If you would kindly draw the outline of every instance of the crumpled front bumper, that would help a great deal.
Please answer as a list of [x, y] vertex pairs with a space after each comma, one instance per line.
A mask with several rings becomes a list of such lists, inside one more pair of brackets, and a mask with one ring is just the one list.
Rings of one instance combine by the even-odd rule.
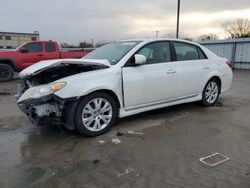
[[67, 128], [71, 130], [76, 128], [75, 127], [74, 120], [74, 116], [77, 104], [77, 98], [75, 97], [73, 98], [63, 99], [53, 94], [52, 94], [39, 98], [33, 99], [29, 99], [19, 102], [18, 101], [18, 106], [21, 110], [21, 111], [27, 115], [31, 123], [40, 126], [47, 124], [62, 124]]

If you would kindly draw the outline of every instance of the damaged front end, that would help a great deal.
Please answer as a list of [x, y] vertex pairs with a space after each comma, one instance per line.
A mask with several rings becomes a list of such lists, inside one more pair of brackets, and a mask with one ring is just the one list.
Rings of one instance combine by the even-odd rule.
[[77, 103], [77, 98], [74, 98], [62, 99], [57, 96], [53, 94], [49, 94], [51, 95], [41, 97], [36, 99], [29, 99], [22, 101], [18, 102], [18, 105], [21, 110], [27, 115], [31, 123], [38, 126], [42, 126], [48, 124], [64, 125], [66, 128], [70, 129], [74, 129], [74, 113]]
[[49, 123], [47, 122], [52, 122], [56, 124], [61, 123], [63, 119], [62, 120], [62, 116], [64, 108], [64, 104], [63, 101], [57, 100], [53, 94], [48, 96], [47, 96], [36, 99], [29, 99], [19, 102], [18, 103], [19, 108], [27, 115], [32, 124], [39, 125], [43, 125]]
[[63, 124], [66, 128], [71, 129], [75, 129], [74, 122], [74, 115], [78, 100], [78, 97], [62, 98], [58, 97], [55, 93], [65, 87], [68, 84], [65, 82], [55, 82], [59, 79], [78, 74], [99, 69], [108, 68], [104, 65], [92, 64], [85, 64], [68, 62], [64, 62], [56, 63], [52, 65], [45, 68], [39, 69], [33, 73], [24, 75], [21, 71], [20, 76], [20, 81], [18, 89], [18, 94], [16, 95], [18, 107], [27, 115], [30, 121], [34, 124], [39, 126], [49, 124]]

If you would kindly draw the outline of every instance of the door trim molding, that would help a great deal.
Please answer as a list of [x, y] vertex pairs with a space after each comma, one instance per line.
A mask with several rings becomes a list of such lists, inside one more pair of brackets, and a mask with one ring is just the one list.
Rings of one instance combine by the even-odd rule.
[[193, 95], [183, 96], [185, 97], [180, 97], [172, 99], [162, 100], [158, 101], [145, 104], [138, 105], [129, 107], [125, 107], [125, 111], [137, 110], [135, 109], [137, 109], [150, 107], [169, 103], [178, 101], [187, 99], [195, 97], [199, 95], [200, 94], [191, 94]]

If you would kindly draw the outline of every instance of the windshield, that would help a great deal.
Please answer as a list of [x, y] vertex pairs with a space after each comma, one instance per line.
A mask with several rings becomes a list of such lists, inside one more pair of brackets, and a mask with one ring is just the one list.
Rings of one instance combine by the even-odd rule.
[[95, 50], [83, 57], [83, 59], [106, 59], [111, 63], [109, 64], [114, 65], [119, 62], [122, 57], [126, 55], [129, 51], [139, 43], [141, 42], [139, 41], [127, 41], [125, 42], [117, 42], [108, 44], [96, 49], [97, 50]]

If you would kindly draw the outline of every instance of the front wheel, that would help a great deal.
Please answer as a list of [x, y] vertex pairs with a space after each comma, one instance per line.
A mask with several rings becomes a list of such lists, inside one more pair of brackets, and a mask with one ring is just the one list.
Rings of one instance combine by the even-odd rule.
[[212, 78], [212, 79], [209, 80], [206, 85], [202, 93], [202, 104], [207, 107], [210, 106], [211, 106], [215, 105], [218, 100], [220, 92], [220, 86], [217, 80]]
[[14, 71], [12, 67], [10, 65], [6, 64], [0, 64], [0, 82], [7, 81], [9, 81], [13, 79], [14, 75]]
[[102, 134], [108, 131], [111, 127], [115, 121], [117, 116], [117, 105], [114, 99], [108, 94], [104, 92], [98, 92], [85, 96], [79, 103], [76, 111], [75, 118], [76, 128], [79, 133], [84, 135], [87, 136], [97, 136]]

